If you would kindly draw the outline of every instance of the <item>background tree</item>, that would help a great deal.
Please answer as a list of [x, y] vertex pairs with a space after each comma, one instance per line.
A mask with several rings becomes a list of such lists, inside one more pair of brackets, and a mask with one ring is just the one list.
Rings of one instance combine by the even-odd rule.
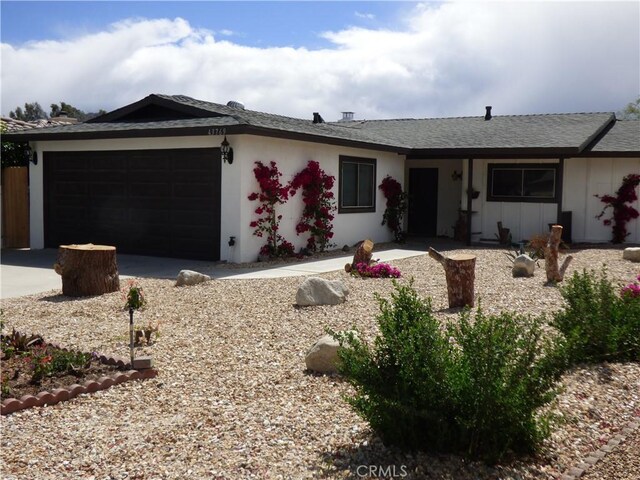
[[62, 111], [66, 112], [67, 116], [72, 118], [76, 118], [79, 122], [83, 122], [100, 115], [101, 115], [107, 112], [102, 109], [97, 112], [85, 112], [65, 102], [62, 101], [58, 104], [51, 104], [51, 112], [50, 114], [51, 118], [59, 116]]
[[14, 110], [9, 112], [9, 116], [14, 119], [25, 121], [34, 121], [40, 119], [44, 119], [49, 118], [38, 102], [34, 102], [32, 103], [24, 103], [24, 110], [19, 106]]
[[[28, 166], [28, 155], [30, 151], [29, 148], [28, 143], [24, 142], [17, 142], [1, 141], [1, 167]], [[6, 130], [5, 124], [0, 123], [0, 133], [4, 134]]]
[[622, 111], [617, 113], [616, 115], [618, 119], [633, 120], [640, 120], [640, 96], [633, 102], [628, 103], [626, 107]]

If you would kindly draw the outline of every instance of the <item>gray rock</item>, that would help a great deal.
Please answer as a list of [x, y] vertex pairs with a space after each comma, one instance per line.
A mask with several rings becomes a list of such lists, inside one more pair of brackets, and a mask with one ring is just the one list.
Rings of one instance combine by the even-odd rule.
[[319, 373], [335, 373], [337, 369], [338, 356], [337, 352], [340, 345], [338, 341], [328, 334], [325, 334], [316, 341], [306, 354], [305, 361], [307, 369]]
[[194, 285], [205, 282], [211, 280], [210, 276], [195, 271], [187, 270], [181, 270], [177, 277], [175, 286], [189, 286]]
[[327, 305], [335, 305], [345, 302], [349, 291], [345, 284], [341, 280], [330, 281], [317, 277], [309, 277], [299, 286], [296, 296], [296, 302], [298, 306]]
[[525, 254], [517, 256], [513, 263], [512, 271], [513, 277], [530, 277], [534, 275], [535, 265], [535, 261]]
[[633, 262], [640, 262], [640, 247], [627, 247], [623, 252], [623, 259], [632, 261]]

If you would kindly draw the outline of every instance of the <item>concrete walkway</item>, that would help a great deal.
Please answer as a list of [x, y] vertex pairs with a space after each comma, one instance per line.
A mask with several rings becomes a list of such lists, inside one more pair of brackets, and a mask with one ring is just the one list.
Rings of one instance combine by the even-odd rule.
[[[296, 262], [267, 267], [229, 268], [211, 262], [203, 261], [121, 254], [117, 255], [119, 275], [123, 278], [137, 277], [150, 278], [175, 279], [179, 271], [183, 269], [194, 270], [211, 276], [216, 279], [243, 279], [272, 278], [313, 275], [342, 269], [352, 258], [352, 254], [321, 260]], [[0, 259], [0, 298], [10, 298], [62, 289], [61, 278], [53, 271], [53, 265], [56, 261], [57, 249], [32, 250], [3, 250]], [[425, 254], [427, 250], [426, 242], [416, 242], [399, 249], [384, 250], [378, 252], [374, 251], [374, 258], [385, 262]]]

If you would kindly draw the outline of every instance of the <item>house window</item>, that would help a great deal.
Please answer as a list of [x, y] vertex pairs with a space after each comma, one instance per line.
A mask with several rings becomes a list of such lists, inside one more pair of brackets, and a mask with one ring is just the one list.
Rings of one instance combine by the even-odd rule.
[[488, 164], [488, 173], [487, 201], [515, 202], [556, 203], [558, 194], [558, 164]]
[[340, 156], [339, 163], [340, 172], [339, 181], [339, 213], [354, 213], [375, 212], [375, 203], [376, 160], [372, 159], [355, 157]]

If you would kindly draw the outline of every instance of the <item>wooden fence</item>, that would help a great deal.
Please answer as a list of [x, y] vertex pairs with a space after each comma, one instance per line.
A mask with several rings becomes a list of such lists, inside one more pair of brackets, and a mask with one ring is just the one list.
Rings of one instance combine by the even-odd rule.
[[29, 197], [28, 174], [28, 167], [7, 167], [2, 169], [2, 246], [4, 248], [25, 248], [29, 247]]

